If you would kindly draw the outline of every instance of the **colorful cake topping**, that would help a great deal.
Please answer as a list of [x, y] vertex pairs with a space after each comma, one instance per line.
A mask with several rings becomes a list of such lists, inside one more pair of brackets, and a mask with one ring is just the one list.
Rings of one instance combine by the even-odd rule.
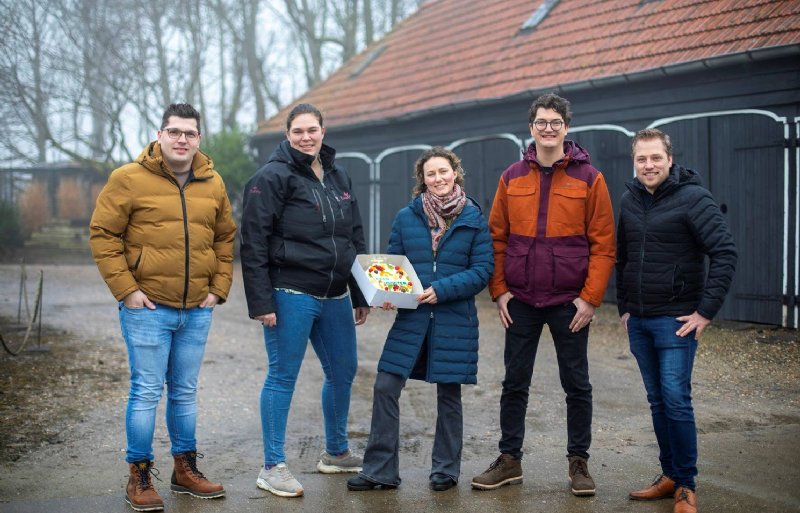
[[413, 290], [411, 280], [406, 272], [399, 266], [383, 263], [377, 263], [370, 266], [367, 271], [367, 275], [372, 283], [381, 290], [403, 293], [409, 293]]

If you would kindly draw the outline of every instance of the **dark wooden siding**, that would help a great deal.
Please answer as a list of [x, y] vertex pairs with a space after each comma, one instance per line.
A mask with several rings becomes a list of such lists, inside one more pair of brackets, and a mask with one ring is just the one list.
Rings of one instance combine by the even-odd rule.
[[[720, 318], [797, 326], [795, 300], [796, 191], [799, 169], [794, 148], [789, 157], [789, 184], [785, 183], [784, 145], [797, 144], [784, 140], [784, 124], [766, 116], [754, 114], [738, 114], [674, 121], [660, 126], [674, 139], [675, 161], [697, 171], [725, 210], [740, 252], [738, 273]], [[758, 109], [789, 118], [792, 138], [796, 129], [793, 120], [800, 115], [800, 73], [793, 59], [786, 58], [704, 70], [676, 75], [653, 73], [650, 79], [629, 82], [625, 79], [595, 87], [566, 88], [556, 91], [572, 101], [573, 115], [571, 138], [590, 151], [593, 164], [602, 171], [608, 184], [616, 215], [625, 182], [633, 176], [628, 134], [605, 128], [581, 129], [589, 126], [607, 124], [632, 133], [657, 121], [674, 116], [742, 109]], [[414, 144], [447, 145], [463, 138], [508, 134], [527, 140], [527, 111], [532, 100], [543, 91], [532, 91], [530, 95], [444, 109], [362, 127], [331, 127], [326, 134], [326, 141], [340, 151], [360, 151], [375, 159], [388, 148]], [[369, 202], [361, 197], [366, 194], [379, 206], [372, 221], [380, 232], [373, 244], [377, 251], [385, 250], [394, 213], [408, 203], [413, 185], [413, 164], [421, 150], [407, 150], [387, 156], [376, 168], [377, 181], [370, 183], [367, 173], [356, 170], [361, 165], [348, 158], [345, 166], [352, 169], [361, 206]], [[468, 194], [477, 200], [488, 216], [499, 175], [508, 165], [520, 158], [519, 150], [509, 139], [491, 138], [467, 143], [453, 148], [463, 159]], [[268, 133], [253, 140], [261, 155], [267, 155], [283, 135]], [[613, 277], [605, 299], [613, 302], [615, 294]], [[784, 230], [788, 235], [786, 255], [784, 251]], [[790, 294], [784, 296], [784, 279]], [[362, 207], [362, 215], [367, 216], [369, 209]], [[789, 202], [785, 205], [784, 194], [788, 194]]]

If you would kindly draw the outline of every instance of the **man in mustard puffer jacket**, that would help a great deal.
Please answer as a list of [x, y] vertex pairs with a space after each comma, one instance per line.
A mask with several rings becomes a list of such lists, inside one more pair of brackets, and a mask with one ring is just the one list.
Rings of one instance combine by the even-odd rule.
[[151, 471], [154, 461], [152, 444], [157, 406], [166, 382], [167, 386], [166, 420], [175, 464], [171, 480], [172, 491], [204, 498], [222, 497], [225, 492], [222, 485], [209, 482], [198, 469], [195, 434], [197, 383], [214, 306], [227, 298], [232, 279], [233, 242], [236, 230], [223, 181], [214, 170], [211, 159], [198, 150], [201, 136], [199, 130], [200, 114], [189, 104], [171, 104], [164, 113], [157, 140], [149, 144], [135, 161], [115, 170], [100, 194], [90, 223], [90, 245], [100, 273], [119, 303], [121, 331], [127, 345], [131, 379], [126, 415], [127, 461], [130, 472], [126, 500], [135, 511], [163, 510], [163, 501], [152, 486]]

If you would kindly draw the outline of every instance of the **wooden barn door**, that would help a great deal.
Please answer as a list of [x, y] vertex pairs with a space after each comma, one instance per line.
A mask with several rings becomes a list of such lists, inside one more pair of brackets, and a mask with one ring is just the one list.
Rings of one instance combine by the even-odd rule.
[[421, 153], [430, 147], [425, 145], [415, 145], [385, 149], [375, 160], [377, 185], [376, 202], [376, 211], [377, 229], [375, 235], [377, 242], [376, 253], [383, 253], [387, 247], [393, 220], [398, 211], [409, 203], [415, 183], [414, 174], [414, 164]]
[[790, 224], [788, 206], [785, 201], [787, 162], [785, 155], [785, 123], [771, 112], [740, 112], [700, 114], [660, 121], [652, 124], [669, 134], [673, 142], [675, 162], [698, 172], [722, 209], [735, 239], [739, 255], [736, 275], [730, 292], [718, 318], [781, 325], [788, 323], [784, 301], [787, 285], [786, 266], [789, 260], [788, 247], [793, 238], [788, 231]]
[[[619, 204], [623, 193], [627, 190], [625, 183], [631, 180], [634, 176], [632, 159], [630, 153], [631, 137], [635, 134], [621, 127], [605, 125], [599, 126], [572, 127], [568, 136], [589, 152], [593, 166], [601, 171], [607, 184], [613, 207], [615, 223], [619, 218]], [[609, 281], [605, 296], [605, 301], [616, 303], [616, 274], [614, 270]]]
[[357, 201], [362, 222], [365, 240], [368, 250], [373, 253], [375, 216], [373, 214], [375, 206], [375, 200], [373, 192], [373, 162], [369, 157], [363, 154], [354, 152], [344, 152], [336, 155], [336, 163], [344, 168], [350, 176], [352, 184], [352, 193]]
[[482, 210], [488, 220], [500, 176], [508, 166], [521, 159], [522, 141], [510, 134], [502, 134], [466, 139], [454, 142], [449, 147], [460, 157], [465, 173], [465, 183], [467, 194], [480, 204]]

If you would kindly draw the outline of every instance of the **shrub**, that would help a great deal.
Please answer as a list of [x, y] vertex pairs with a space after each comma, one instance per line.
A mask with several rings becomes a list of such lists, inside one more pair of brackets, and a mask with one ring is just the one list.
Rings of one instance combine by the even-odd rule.
[[22, 232], [18, 211], [14, 204], [4, 200], [0, 200], [0, 249], [16, 248], [21, 246], [23, 241]]

